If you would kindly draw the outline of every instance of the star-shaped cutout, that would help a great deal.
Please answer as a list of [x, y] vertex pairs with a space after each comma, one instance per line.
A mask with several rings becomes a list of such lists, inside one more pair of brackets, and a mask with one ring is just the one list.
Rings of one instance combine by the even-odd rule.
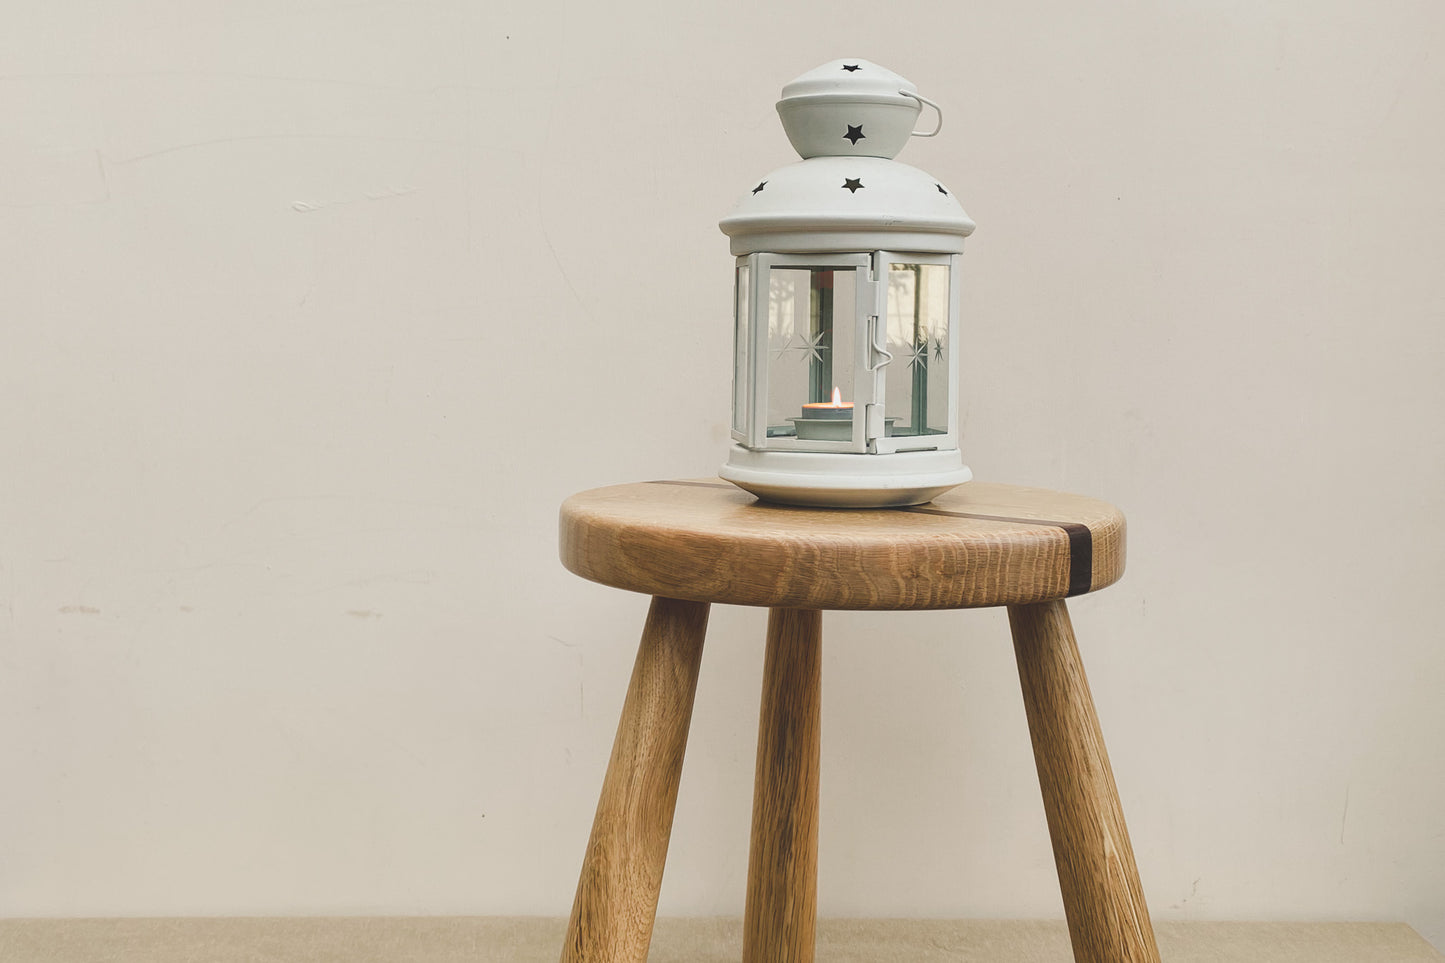
[[785, 357], [788, 351], [793, 349], [793, 339], [790, 337], [788, 341], [784, 342], [776, 351], [774, 356], [776, 360], [780, 360]]
[[858, 65], [844, 65], [842, 69], [845, 71], [852, 72], [858, 71], [861, 67]]
[[941, 361], [944, 359], [945, 346], [943, 340], [940, 338], [934, 338], [934, 360]]
[[847, 132], [843, 137], [849, 140], [854, 146], [861, 139], [865, 139], [865, 136], [862, 132], [862, 125], [847, 125]]
[[946, 195], [948, 194], [947, 190], [943, 188], [942, 184], [937, 184], [935, 185], [940, 193]]
[[861, 183], [861, 179], [853, 178], [847, 178], [842, 186], [843, 188], [847, 189], [852, 193], [856, 193], [857, 190], [865, 187]]
[[763, 190], [767, 182], [768, 181], [762, 181], [750, 192], [754, 195]]

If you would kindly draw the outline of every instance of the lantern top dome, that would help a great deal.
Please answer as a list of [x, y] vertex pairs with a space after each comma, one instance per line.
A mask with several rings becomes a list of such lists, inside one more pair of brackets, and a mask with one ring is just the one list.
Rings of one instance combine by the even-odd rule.
[[903, 250], [931, 253], [959, 253], [975, 225], [949, 190], [933, 176], [892, 159], [912, 135], [923, 104], [928, 103], [904, 77], [862, 59], [840, 59], [809, 71], [785, 86], [777, 109], [789, 139], [804, 159], [771, 172], [750, 189], [719, 226], [730, 239], [731, 252], [738, 256], [759, 252], [792, 253]]
[[832, 61], [805, 73], [784, 86], [776, 106], [789, 140], [802, 157], [829, 156], [871, 156], [892, 158], [899, 153], [912, 133], [924, 102], [915, 85], [902, 76], [864, 59], [844, 59]]
[[942, 253], [962, 253], [964, 240], [976, 226], [949, 190], [926, 172], [896, 161], [871, 157], [819, 157], [795, 162], [770, 173], [744, 197], [718, 227], [730, 238], [731, 253], [739, 256], [761, 251], [793, 253], [890, 249]]

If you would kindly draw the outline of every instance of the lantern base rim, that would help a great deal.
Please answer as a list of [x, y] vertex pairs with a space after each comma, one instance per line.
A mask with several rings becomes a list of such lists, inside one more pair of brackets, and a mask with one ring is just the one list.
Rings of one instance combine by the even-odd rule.
[[768, 502], [809, 507], [857, 508], [866, 507], [898, 507], [922, 504], [973, 478], [971, 471], [963, 462], [959, 450], [871, 454], [763, 451], [732, 445], [727, 463], [720, 468], [718, 476]]

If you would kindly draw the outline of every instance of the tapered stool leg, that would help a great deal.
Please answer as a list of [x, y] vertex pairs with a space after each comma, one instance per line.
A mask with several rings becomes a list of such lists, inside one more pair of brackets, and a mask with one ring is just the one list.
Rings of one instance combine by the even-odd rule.
[[815, 943], [821, 690], [821, 613], [815, 610], [771, 609], [769, 619], [760, 720], [744, 930], [743, 963], [812, 963]]
[[1076, 963], [1159, 963], [1159, 956], [1109, 760], [1065, 604], [1062, 600], [1008, 608], [1023, 694]]
[[594, 820], [561, 957], [563, 963], [644, 963], [647, 957], [672, 823], [693, 705], [709, 608], [709, 604], [654, 597], [637, 655]]

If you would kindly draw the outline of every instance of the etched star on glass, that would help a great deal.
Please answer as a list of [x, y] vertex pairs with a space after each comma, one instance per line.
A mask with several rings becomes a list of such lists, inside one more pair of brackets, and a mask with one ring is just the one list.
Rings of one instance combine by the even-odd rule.
[[820, 331], [810, 338], [802, 338], [802, 343], [794, 347], [803, 354], [800, 360], [822, 360], [822, 353], [828, 349], [823, 343], [827, 332]]
[[920, 342], [915, 343], [908, 363], [910, 368], [927, 365], [929, 344], [926, 338]]

